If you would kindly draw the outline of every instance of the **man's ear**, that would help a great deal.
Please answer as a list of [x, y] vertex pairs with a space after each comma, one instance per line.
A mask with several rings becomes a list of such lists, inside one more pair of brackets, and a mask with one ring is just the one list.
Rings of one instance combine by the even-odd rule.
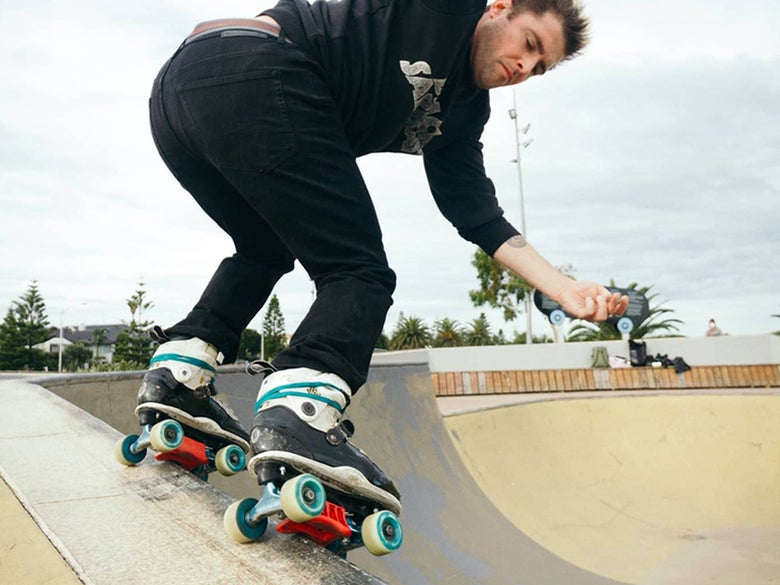
[[490, 4], [488, 12], [491, 18], [499, 16], [506, 10], [511, 10], [512, 6], [512, 0], [496, 0]]

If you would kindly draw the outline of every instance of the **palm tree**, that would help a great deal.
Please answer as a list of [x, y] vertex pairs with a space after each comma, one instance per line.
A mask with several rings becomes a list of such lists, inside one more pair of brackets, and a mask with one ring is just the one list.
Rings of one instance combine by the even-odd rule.
[[433, 336], [433, 347], [458, 347], [464, 345], [464, 331], [460, 324], [455, 320], [445, 318], [435, 322]]
[[[634, 327], [630, 334], [630, 339], [640, 339], [661, 332], [673, 333], [679, 331], [678, 324], [683, 324], [680, 319], [666, 317], [675, 310], [662, 307], [663, 301], [652, 307], [652, 301], [658, 297], [657, 293], [647, 296], [652, 286], [640, 287], [635, 282], [624, 288], [638, 291], [646, 296], [651, 305], [648, 317], [643, 321]], [[567, 341], [593, 341], [618, 340], [622, 338], [622, 334], [618, 331], [616, 325], [608, 322], [594, 323], [578, 322], [570, 330], [567, 337]], [[610, 279], [610, 286], [615, 287], [614, 280]]]
[[108, 330], [105, 328], [95, 328], [92, 333], [92, 344], [94, 347], [94, 357], [96, 358], [100, 357], [99, 349], [101, 345], [103, 345], [107, 338]]
[[466, 345], [471, 346], [481, 346], [494, 344], [494, 338], [488, 321], [484, 313], [481, 313], [479, 317], [471, 322], [470, 327], [466, 333]]
[[422, 348], [431, 345], [432, 337], [429, 329], [420, 318], [414, 317], [405, 317], [402, 313], [391, 336], [389, 347], [390, 350], [397, 350]]

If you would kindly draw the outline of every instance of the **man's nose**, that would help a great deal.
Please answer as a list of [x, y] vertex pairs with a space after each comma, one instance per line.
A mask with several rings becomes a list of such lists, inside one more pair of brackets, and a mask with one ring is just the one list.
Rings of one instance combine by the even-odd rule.
[[517, 60], [516, 65], [517, 70], [518, 82], [524, 81], [530, 77], [533, 73], [536, 63], [533, 57], [525, 56]]

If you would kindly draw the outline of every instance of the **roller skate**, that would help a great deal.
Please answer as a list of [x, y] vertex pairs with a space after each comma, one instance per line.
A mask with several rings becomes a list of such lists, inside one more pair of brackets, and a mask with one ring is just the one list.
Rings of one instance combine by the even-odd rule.
[[262, 383], [256, 405], [256, 414], [250, 440], [254, 455], [246, 468], [255, 476], [262, 491], [260, 499], [250, 498], [235, 502], [225, 513], [224, 522], [228, 535], [237, 542], [248, 542], [260, 539], [267, 529], [269, 518], [277, 517], [281, 520], [276, 527], [277, 532], [303, 534], [318, 544], [344, 557], [349, 550], [364, 546], [373, 554], [382, 555], [398, 550], [403, 540], [403, 530], [398, 516], [401, 512], [400, 495], [392, 481], [360, 450], [348, 441], [354, 431], [353, 424], [341, 419], [353, 393], [341, 377], [304, 368], [271, 372]]
[[245, 468], [247, 455], [250, 450], [248, 433], [237, 419], [215, 398], [216, 392], [214, 381], [217, 366], [224, 359], [215, 347], [197, 338], [163, 341], [150, 361], [150, 370], [145, 374], [139, 390], [135, 413], [142, 429], [140, 435], [128, 435], [118, 442], [115, 448], [115, 457], [120, 463], [130, 466], [138, 464], [145, 458], [148, 447], [156, 452], [155, 459], [175, 462], [205, 481], [212, 472], [216, 471], [227, 476], [236, 474]]

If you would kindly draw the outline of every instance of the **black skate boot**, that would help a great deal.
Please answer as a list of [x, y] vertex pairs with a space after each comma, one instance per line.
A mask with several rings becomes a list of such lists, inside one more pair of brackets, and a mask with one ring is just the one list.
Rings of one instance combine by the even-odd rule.
[[[239, 543], [261, 539], [267, 528], [270, 517], [278, 515], [281, 520], [275, 527], [278, 532], [304, 535], [320, 545], [344, 557], [348, 551], [364, 546], [371, 554], [382, 555], [398, 550], [403, 541], [403, 528], [398, 516], [402, 510], [397, 487], [364, 453], [349, 442], [353, 429], [352, 424], [341, 420], [351, 397], [350, 387], [340, 377], [304, 367], [269, 373], [260, 388], [250, 440], [254, 455], [247, 466], [262, 488], [261, 499], [249, 498], [235, 502], [225, 511], [224, 524], [228, 536]], [[258, 369], [250, 367], [250, 372], [258, 373]]]
[[401, 497], [394, 484], [366, 454], [348, 441], [354, 430], [351, 422], [341, 420], [351, 398], [351, 390], [344, 380], [334, 374], [329, 374], [306, 368], [296, 368], [272, 373], [265, 378], [259, 391], [254, 422], [250, 439], [255, 465], [249, 470], [256, 474], [260, 484], [288, 479], [280, 476], [280, 466], [272, 463], [276, 460], [288, 461], [289, 466], [282, 466], [281, 473], [290, 473], [289, 467], [296, 468], [295, 461], [301, 461], [299, 472], [310, 472], [314, 467], [316, 475], [337, 476], [342, 474], [362, 477], [365, 482], [397, 499]]
[[245, 452], [249, 452], [248, 433], [241, 423], [215, 398], [216, 392], [213, 380], [216, 374], [216, 367], [222, 360], [222, 356], [215, 347], [197, 338], [192, 339], [167, 341], [161, 344], [150, 361], [151, 368], [146, 374], [139, 389], [136, 412], [142, 426], [156, 423], [165, 418], [172, 418], [192, 427], [194, 431], [203, 433], [203, 442], [209, 444], [212, 436], [238, 444]]
[[214, 397], [216, 392], [213, 382], [217, 366], [223, 359], [215, 347], [197, 338], [167, 340], [159, 346], [150, 362], [150, 369], [145, 375], [139, 389], [135, 413], [143, 430], [140, 436], [132, 435], [119, 444], [115, 453], [121, 463], [133, 465], [143, 460], [147, 446], [158, 452], [157, 459], [173, 460], [205, 479], [211, 471], [218, 470], [224, 475], [232, 475], [245, 467], [245, 454], [249, 453], [249, 437], [245, 427]]

